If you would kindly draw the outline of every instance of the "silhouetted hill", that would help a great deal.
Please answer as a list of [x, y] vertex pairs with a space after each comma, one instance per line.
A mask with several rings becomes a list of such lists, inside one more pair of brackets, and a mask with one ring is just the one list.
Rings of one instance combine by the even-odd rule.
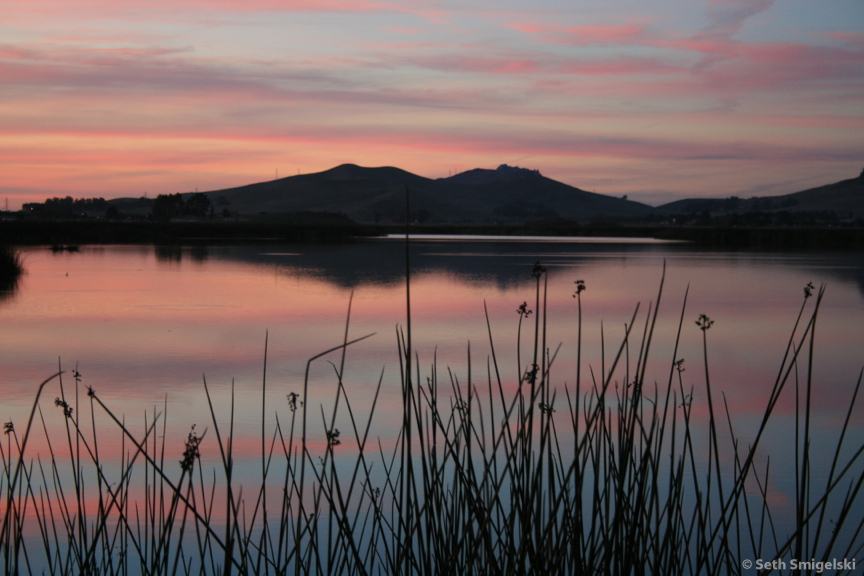
[[656, 208], [659, 212], [672, 215], [680, 215], [706, 213], [716, 216], [735, 214], [762, 213], [786, 213], [802, 215], [806, 213], [817, 214], [831, 214], [839, 220], [852, 220], [864, 218], [864, 171], [858, 177], [785, 195], [744, 198], [732, 197], [721, 199], [686, 199], [669, 203]]
[[404, 187], [421, 188], [427, 185], [428, 180], [399, 169], [390, 167], [364, 168], [349, 164], [344, 164], [323, 172], [300, 175], [207, 193], [213, 205], [243, 215], [273, 214], [303, 212], [319, 212], [342, 213], [359, 221], [368, 221], [382, 207], [396, 203], [403, 205]]
[[443, 194], [478, 216], [486, 214], [491, 220], [503, 222], [547, 220], [560, 219], [578, 221], [605, 219], [631, 219], [648, 215], [653, 210], [649, 206], [619, 198], [588, 192], [543, 176], [539, 171], [509, 166], [505, 164], [494, 170], [476, 169], [438, 180]]
[[543, 177], [538, 170], [533, 170], [502, 164], [495, 170], [478, 168], [459, 173], [444, 179], [450, 182], [465, 185], [477, 185], [481, 186], [496, 183], [530, 182]]
[[518, 223], [547, 219], [587, 220], [637, 217], [650, 213], [650, 207], [634, 202], [584, 191], [543, 176], [537, 171], [503, 165], [495, 170], [478, 169], [439, 179], [428, 179], [394, 167], [365, 168], [348, 163], [323, 172], [296, 176], [206, 193], [217, 210], [225, 209], [241, 215], [253, 215], [291, 213], [303, 211], [341, 213], [360, 223], [396, 223], [404, 221], [406, 187], [411, 190], [412, 219], [424, 223], [481, 224]]
[[476, 228], [518, 231], [571, 230], [576, 226], [682, 226], [726, 228], [807, 227], [816, 228], [861, 227], [864, 222], [864, 172], [858, 177], [786, 195], [762, 197], [692, 198], [672, 202], [656, 208], [621, 198], [592, 193], [543, 176], [539, 171], [505, 165], [492, 169], [473, 169], [445, 178], [429, 179], [395, 167], [368, 168], [344, 163], [329, 170], [208, 192], [160, 195], [155, 198], [82, 199], [52, 198], [40, 203], [26, 203], [17, 217], [36, 221], [83, 220], [129, 221], [298, 222], [318, 226], [391, 225], [405, 222], [405, 190], [410, 190], [413, 222], [441, 229], [462, 230]]

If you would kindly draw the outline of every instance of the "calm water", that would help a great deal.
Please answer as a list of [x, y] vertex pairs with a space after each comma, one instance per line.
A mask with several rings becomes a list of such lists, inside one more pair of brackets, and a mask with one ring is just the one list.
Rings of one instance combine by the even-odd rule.
[[[403, 245], [397, 240], [382, 239], [347, 245], [240, 246], [197, 248], [155, 248], [148, 246], [82, 247], [79, 253], [53, 253], [47, 248], [24, 249], [25, 274], [16, 293], [0, 299], [0, 417], [22, 427], [37, 384], [61, 365], [68, 370], [77, 366], [86, 384], [132, 422], [143, 422], [144, 412], [167, 399], [168, 434], [179, 451], [189, 425], [208, 426], [201, 375], [211, 384], [224, 417], [232, 379], [237, 388], [238, 450], [258, 451], [265, 335], [269, 333], [267, 378], [269, 423], [273, 412], [286, 410], [288, 392], [301, 391], [306, 358], [342, 342], [349, 299], [354, 294], [349, 336], [376, 335], [348, 350], [345, 384], [355, 410], [366, 411], [383, 368], [383, 391], [372, 432], [386, 441], [396, 426], [400, 404], [396, 328], [405, 321]], [[648, 370], [650, 378], [665, 385], [685, 287], [690, 286], [679, 357], [686, 360], [685, 384], [693, 387], [698, 406], [704, 399], [701, 335], [693, 320], [704, 312], [717, 322], [709, 333], [709, 362], [714, 386], [725, 395], [740, 432], [746, 437], [764, 408], [807, 282], [828, 287], [817, 329], [814, 408], [817, 442], [835, 435], [864, 359], [864, 259], [861, 254], [799, 254], [707, 252], [680, 245], [656, 243], [481, 240], [461, 238], [416, 240], [412, 250], [414, 341], [424, 372], [437, 351], [438, 362], [463, 378], [469, 341], [475, 378], [485, 383], [489, 346], [483, 310], [487, 304], [505, 384], [512, 389], [517, 381], [516, 354], [517, 305], [526, 300], [533, 309], [532, 265], [539, 259], [549, 268], [548, 329], [550, 347], [562, 346], [552, 376], [557, 387], [575, 382], [576, 303], [572, 297], [575, 279], [584, 279], [584, 379], [600, 366], [600, 325], [604, 327], [609, 356], [618, 343], [637, 303], [641, 303], [639, 333], [649, 302], [655, 300], [664, 260], [668, 273]], [[789, 463], [794, 389], [780, 402], [778, 423], [765, 445], [765, 452]], [[313, 364], [309, 405], [331, 407], [334, 393], [333, 356]], [[864, 411], [857, 410], [851, 433], [854, 447], [864, 441]], [[781, 481], [773, 489], [782, 501], [792, 488]], [[106, 427], [105, 455], [117, 436]], [[56, 393], [51, 389], [43, 403], [47, 412]], [[215, 448], [204, 444], [205, 458]]]

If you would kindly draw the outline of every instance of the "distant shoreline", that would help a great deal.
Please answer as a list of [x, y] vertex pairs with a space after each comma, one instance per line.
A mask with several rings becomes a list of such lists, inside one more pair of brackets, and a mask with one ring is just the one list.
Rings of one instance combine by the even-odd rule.
[[[216, 244], [302, 242], [348, 242], [355, 239], [405, 233], [405, 227], [396, 225], [324, 224], [306, 221], [302, 218], [223, 221], [202, 220], [161, 222], [94, 220], [0, 220], [0, 244], [29, 245], [131, 244]], [[685, 226], [641, 224], [578, 224], [557, 222], [522, 225], [411, 225], [413, 234], [489, 236], [585, 237], [650, 238], [661, 240], [685, 241], [697, 246], [736, 249], [804, 250], [822, 249], [841, 250], [864, 250], [864, 227], [771, 227]]]

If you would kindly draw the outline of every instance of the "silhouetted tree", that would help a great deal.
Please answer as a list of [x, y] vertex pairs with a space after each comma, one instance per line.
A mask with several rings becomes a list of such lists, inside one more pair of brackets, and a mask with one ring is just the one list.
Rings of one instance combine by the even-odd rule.
[[182, 214], [184, 203], [181, 194], [176, 194], [158, 195], [153, 203], [152, 212], [153, 219], [158, 220], [169, 220]]
[[93, 198], [75, 199], [70, 196], [48, 198], [42, 203], [27, 203], [23, 205], [23, 211], [27, 213], [42, 217], [57, 218], [81, 218], [102, 216], [109, 205], [107, 201], [102, 198]]
[[186, 200], [184, 208], [184, 215], [204, 218], [208, 215], [211, 206], [209, 198], [204, 193], [194, 193]]

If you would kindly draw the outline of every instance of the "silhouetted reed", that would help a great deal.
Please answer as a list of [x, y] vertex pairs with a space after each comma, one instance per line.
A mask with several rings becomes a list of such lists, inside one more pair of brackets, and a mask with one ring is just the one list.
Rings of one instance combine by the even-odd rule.
[[[590, 303], [591, 290], [578, 279], [573, 295], [577, 307], [576, 376], [571, 384], [553, 378], [560, 349], [547, 345], [547, 270], [538, 263], [531, 272], [535, 289], [533, 308], [525, 301], [516, 308], [516, 366], [499, 365], [498, 336], [487, 311], [488, 350], [478, 364], [476, 346], [468, 346], [464, 370], [440, 370], [435, 357], [423, 363], [411, 344], [410, 323], [396, 332], [402, 399], [400, 425], [395, 437], [375, 438], [371, 431], [384, 378], [382, 371], [366, 414], [344, 384], [346, 350], [371, 336], [349, 338], [350, 302], [342, 342], [308, 359], [302, 392], [290, 391], [269, 428], [267, 396], [262, 393], [259, 478], [252, 484], [236, 479], [234, 385], [228, 406], [216, 408], [207, 380], [202, 381], [213, 433], [189, 431], [182, 454], [166, 454], [166, 404], [147, 416], [138, 433], [91, 388], [82, 396], [82, 376], [75, 370], [72, 391], [60, 372], [41, 385], [22, 438], [19, 423], [7, 423], [2, 444], [0, 558], [7, 573], [154, 574], [170, 573], [317, 574], [728, 574], [746, 573], [741, 561], [750, 558], [854, 558], [864, 548], [864, 518], [861, 497], [864, 446], [848, 437], [862, 379], [860, 373], [839, 434], [830, 448], [831, 470], [814, 475], [811, 414], [815, 385], [812, 369], [815, 329], [825, 290], [808, 285], [754, 435], [743, 437], [710, 377], [710, 320], [704, 313], [695, 319], [703, 340], [700, 376], [689, 381], [679, 350], [683, 327], [691, 318], [684, 293], [667, 371], [649, 377], [648, 366], [664, 282], [645, 312], [637, 304], [618, 343], [609, 348], [604, 335], [598, 363], [582, 366], [582, 305]], [[805, 396], [795, 415], [803, 430], [788, 446], [796, 454], [794, 519], [786, 523], [771, 494], [771, 460], [759, 456], [783, 393]], [[334, 400], [330, 407], [309, 405], [310, 366], [326, 359], [332, 363]], [[122, 437], [120, 463], [107, 463], [100, 452], [97, 422], [113, 425]], [[34, 422], [44, 435], [49, 458], [28, 456], [27, 446]], [[47, 386], [57, 385], [56, 416], [43, 412], [39, 397]], [[50, 434], [45, 419], [62, 418], [65, 438]], [[698, 404], [707, 407], [707, 431], [692, 414]], [[209, 442], [218, 459], [203, 460], [202, 447]], [[510, 390], [507, 373], [519, 384]]]

